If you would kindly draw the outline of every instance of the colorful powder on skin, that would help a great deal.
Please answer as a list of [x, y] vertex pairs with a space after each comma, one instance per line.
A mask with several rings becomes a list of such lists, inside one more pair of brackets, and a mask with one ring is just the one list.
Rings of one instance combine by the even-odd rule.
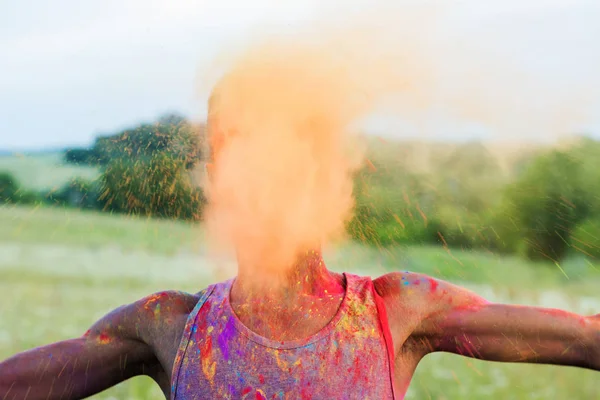
[[[93, 340], [97, 341], [100, 344], [105, 345], [111, 343], [112, 341], [111, 337], [107, 334], [106, 333], [102, 333], [96, 337], [92, 337], [92, 341]], [[91, 330], [87, 330], [82, 336], [82, 338], [86, 339], [91, 337]]]
[[107, 334], [103, 333], [99, 335], [98, 340], [99, 343], [105, 345], [105, 344], [109, 344], [112, 340]]
[[160, 292], [162, 293], [157, 293], [150, 296], [148, 298], [144, 304], [144, 308], [147, 310], [154, 310], [154, 307], [162, 301], [166, 300], [168, 298], [168, 294], [164, 292]]
[[432, 293], [436, 291], [438, 286], [438, 283], [435, 279], [429, 278], [428, 279], [430, 286], [430, 292]]

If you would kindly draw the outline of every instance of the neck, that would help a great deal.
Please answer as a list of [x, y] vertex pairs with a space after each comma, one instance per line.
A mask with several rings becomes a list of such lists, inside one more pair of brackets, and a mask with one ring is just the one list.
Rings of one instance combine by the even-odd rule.
[[300, 297], [327, 297], [344, 293], [344, 289], [340, 275], [329, 271], [326, 267], [320, 251], [308, 251], [300, 256], [292, 266], [276, 272], [261, 272], [255, 268], [250, 268], [244, 265], [239, 265], [239, 272], [234, 284], [234, 290], [238, 296], [248, 299], [252, 298], [256, 300], [263, 299], [276, 299], [280, 301], [295, 301]]
[[292, 267], [278, 273], [258, 271], [240, 263], [238, 276], [233, 283], [230, 294], [230, 301], [233, 311], [245, 326], [262, 336], [281, 341], [302, 339], [313, 335], [329, 323], [342, 303], [346, 290], [342, 275], [331, 272], [327, 270], [319, 252], [307, 252], [297, 259]]

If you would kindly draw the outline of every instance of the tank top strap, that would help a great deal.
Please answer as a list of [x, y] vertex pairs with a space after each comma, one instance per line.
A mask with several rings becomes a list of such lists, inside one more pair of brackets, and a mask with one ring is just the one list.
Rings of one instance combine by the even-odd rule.
[[190, 313], [186, 321], [182, 336], [173, 365], [172, 374], [171, 400], [176, 398], [176, 390], [183, 359], [190, 341], [191, 336], [195, 333], [195, 321], [199, 312], [214, 290], [216, 285], [211, 285], [201, 291], [199, 299], [194, 308]]
[[371, 286], [377, 310], [379, 322], [383, 335], [387, 350], [390, 379], [392, 386], [392, 393], [394, 400], [396, 391], [394, 381], [395, 351], [387, 314], [387, 312], [384, 300], [377, 292], [371, 279]]
[[389, 368], [388, 370], [393, 398], [395, 398], [394, 375], [395, 351], [385, 304], [384, 300], [377, 292], [372, 278], [368, 276], [361, 276], [345, 273], [346, 281], [348, 282], [347, 289], [347, 294], [350, 298], [349, 302], [351, 307], [353, 302], [365, 302], [374, 304], [376, 312], [376, 322], [381, 330], [386, 349]]

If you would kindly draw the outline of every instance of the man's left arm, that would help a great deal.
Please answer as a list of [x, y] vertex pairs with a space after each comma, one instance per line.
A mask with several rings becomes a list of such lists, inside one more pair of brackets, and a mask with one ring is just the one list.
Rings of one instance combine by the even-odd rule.
[[489, 361], [535, 363], [573, 366], [591, 369], [600, 371], [600, 314], [587, 317], [564, 311], [555, 309], [491, 303], [470, 291], [454, 285], [417, 274], [404, 277], [405, 287], [412, 286], [420, 292], [422, 317], [412, 334], [412, 339], [418, 343], [422, 343], [427, 352], [443, 351]]

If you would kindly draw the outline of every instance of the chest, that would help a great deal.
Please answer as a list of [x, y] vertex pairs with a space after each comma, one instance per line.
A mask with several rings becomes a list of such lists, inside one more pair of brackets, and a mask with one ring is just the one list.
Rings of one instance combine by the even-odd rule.
[[[310, 330], [300, 335], [282, 338], [275, 335], [264, 335], [252, 321], [244, 321], [239, 316], [242, 312], [234, 310], [229, 300], [229, 285], [218, 285], [204, 304], [199, 303], [186, 325], [183, 340], [176, 355], [171, 399], [202, 399], [206, 398], [245, 399], [392, 399], [393, 389], [388, 341], [381, 323], [370, 280], [348, 275], [346, 294], [337, 310], [314, 307], [317, 315], [312, 315], [315, 325], [305, 324], [306, 316], [297, 317], [304, 326], [311, 326]], [[253, 313], [261, 323], [268, 319], [268, 313]], [[294, 318], [289, 318], [278, 327], [282, 329], [294, 323]], [[318, 312], [322, 312], [323, 320], [318, 319]]]
[[240, 307], [233, 306], [233, 310], [243, 325], [260, 336], [283, 342], [292, 341], [310, 337], [314, 335], [326, 327], [334, 317], [340, 305], [342, 299], [341, 297], [332, 301], [312, 302], [297, 304], [292, 307], [263, 307], [257, 310], [250, 310]]
[[229, 336], [226, 329], [215, 335], [192, 337], [182, 361], [175, 388], [178, 399], [212, 398], [293, 399], [391, 399], [391, 379], [385, 342], [377, 330], [352, 332], [347, 330], [336, 331], [317, 341], [305, 344], [289, 342], [280, 348], [268, 347], [242, 335]]

